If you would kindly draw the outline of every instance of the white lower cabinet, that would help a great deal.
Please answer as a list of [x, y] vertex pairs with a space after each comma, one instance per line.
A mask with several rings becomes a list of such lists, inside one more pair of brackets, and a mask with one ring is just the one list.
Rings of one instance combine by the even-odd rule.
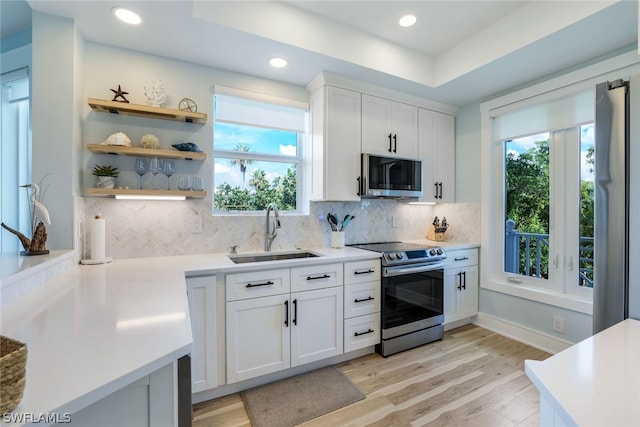
[[233, 383], [278, 371], [290, 367], [290, 338], [289, 325], [290, 321], [289, 304], [289, 294], [227, 302], [226, 312], [227, 330], [227, 383]]
[[345, 333], [345, 353], [366, 347], [375, 345], [380, 343], [380, 312], [376, 313], [345, 319], [344, 327]]
[[[331, 265], [292, 269], [270, 270], [260, 272], [233, 274], [227, 276], [226, 330], [227, 382], [232, 383], [245, 380], [338, 355], [343, 353], [343, 295], [342, 270], [336, 271], [336, 263]], [[259, 295], [271, 292], [280, 292], [276, 295], [249, 298], [253, 290]], [[236, 288], [244, 286], [246, 290], [230, 295], [229, 288]], [[289, 283], [297, 290], [307, 287], [314, 290], [289, 292]]]
[[475, 249], [455, 250], [447, 251], [447, 258], [445, 262], [444, 277], [444, 308], [445, 324], [470, 318], [474, 316], [478, 313], [478, 265], [477, 255], [478, 251]]
[[297, 366], [338, 355], [343, 353], [343, 300], [342, 287], [332, 287], [318, 290], [292, 293], [291, 298], [291, 366]]
[[344, 263], [344, 275], [345, 279], [344, 294], [345, 317], [344, 324], [344, 351], [348, 352], [378, 344], [381, 336], [380, 327], [381, 292], [380, 269], [380, 259], [348, 263]]

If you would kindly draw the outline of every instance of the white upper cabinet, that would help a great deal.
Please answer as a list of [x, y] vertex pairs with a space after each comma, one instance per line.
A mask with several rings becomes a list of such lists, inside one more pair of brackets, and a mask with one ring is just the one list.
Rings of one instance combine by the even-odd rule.
[[418, 157], [418, 107], [362, 93], [362, 152], [397, 157], [414, 158]]
[[310, 187], [310, 200], [315, 201], [323, 200], [330, 201], [359, 201], [360, 156], [361, 132], [361, 93], [330, 86], [323, 86], [311, 95], [311, 161], [312, 177]]
[[419, 157], [422, 161], [423, 175], [423, 197], [419, 200], [423, 202], [442, 202], [451, 203], [455, 201], [455, 131], [454, 116], [420, 108], [419, 113], [419, 142], [418, 147]]

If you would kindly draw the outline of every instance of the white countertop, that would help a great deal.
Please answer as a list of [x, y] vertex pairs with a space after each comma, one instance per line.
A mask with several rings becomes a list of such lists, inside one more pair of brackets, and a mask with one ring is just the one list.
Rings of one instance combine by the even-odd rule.
[[628, 319], [576, 344], [544, 361], [525, 360], [525, 371], [540, 392], [549, 402], [567, 426], [593, 427], [629, 426], [640, 427], [640, 321]]
[[224, 254], [208, 254], [116, 260], [109, 264], [97, 265], [74, 265], [20, 299], [1, 309], [0, 334], [28, 343], [27, 378], [24, 397], [14, 412], [41, 413], [73, 413], [175, 360], [191, 351], [192, 338], [185, 284], [185, 277], [325, 263], [355, 261], [380, 257], [377, 253], [347, 247], [343, 249], [310, 249], [321, 257], [257, 263], [235, 264]]

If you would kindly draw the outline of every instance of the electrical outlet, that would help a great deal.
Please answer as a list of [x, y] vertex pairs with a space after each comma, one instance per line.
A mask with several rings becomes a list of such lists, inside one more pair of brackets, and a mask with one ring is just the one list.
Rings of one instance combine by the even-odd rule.
[[202, 219], [200, 216], [196, 216], [192, 218], [191, 227], [191, 232], [195, 234], [196, 233], [202, 233], [203, 229], [203, 224]]
[[563, 317], [557, 316], [553, 316], [553, 330], [559, 333], [565, 334], [564, 333], [564, 324], [565, 320]]

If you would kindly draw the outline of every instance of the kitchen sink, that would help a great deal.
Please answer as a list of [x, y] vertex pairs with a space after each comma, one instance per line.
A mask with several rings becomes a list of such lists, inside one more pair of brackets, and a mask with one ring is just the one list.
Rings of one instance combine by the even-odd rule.
[[264, 262], [270, 261], [294, 259], [305, 258], [312, 258], [320, 256], [320, 255], [307, 251], [294, 251], [290, 252], [263, 253], [259, 254], [250, 254], [228, 255], [228, 256], [235, 264], [241, 263]]

